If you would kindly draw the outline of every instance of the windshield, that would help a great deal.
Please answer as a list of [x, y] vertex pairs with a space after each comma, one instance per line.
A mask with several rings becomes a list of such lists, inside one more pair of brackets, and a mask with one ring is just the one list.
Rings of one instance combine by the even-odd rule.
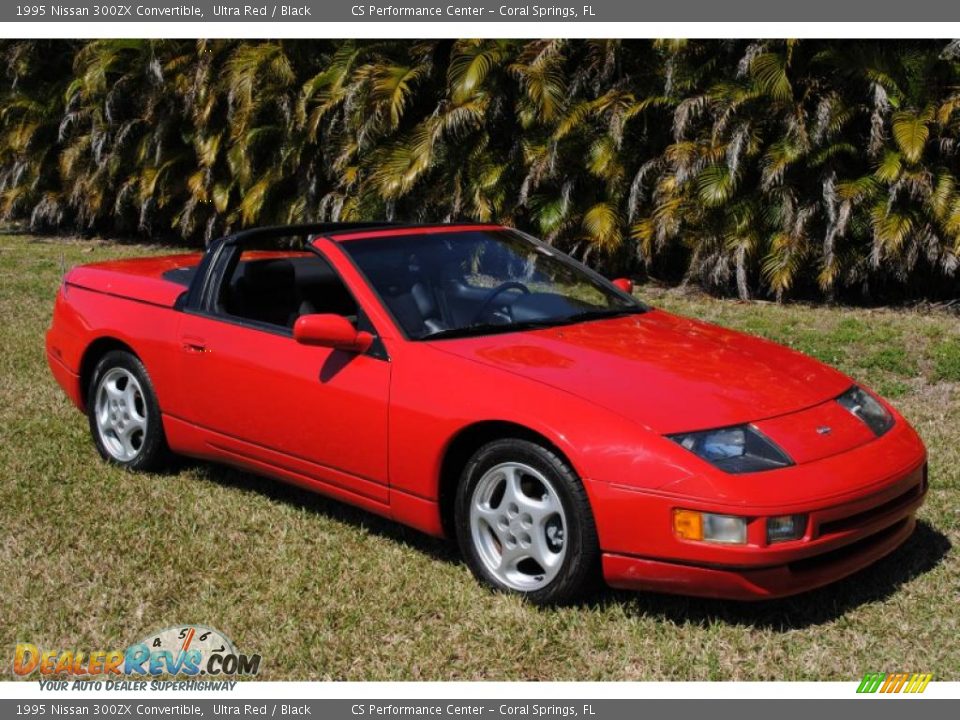
[[503, 230], [478, 230], [442, 233], [438, 232], [349, 241], [341, 245], [360, 269], [410, 339], [438, 339], [553, 326], [646, 311], [644, 306], [569, 257], [518, 232]]

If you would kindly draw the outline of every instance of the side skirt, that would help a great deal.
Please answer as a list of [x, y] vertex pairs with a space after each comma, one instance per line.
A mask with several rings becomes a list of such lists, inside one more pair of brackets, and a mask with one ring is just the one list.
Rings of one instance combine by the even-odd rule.
[[253, 473], [274, 478], [364, 509], [412, 527], [429, 535], [444, 537], [438, 502], [424, 498], [268, 448], [231, 437], [164, 413], [163, 422], [168, 443], [174, 452], [195, 458], [224, 463]]
[[274, 450], [228, 436], [164, 413], [163, 421], [168, 443], [174, 452], [197, 458], [222, 462], [259, 474], [270, 476], [389, 517], [389, 487]]

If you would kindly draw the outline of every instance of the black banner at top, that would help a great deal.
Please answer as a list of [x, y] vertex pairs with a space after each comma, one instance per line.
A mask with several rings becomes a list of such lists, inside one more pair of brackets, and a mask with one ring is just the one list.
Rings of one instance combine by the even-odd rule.
[[788, 22], [947, 22], [960, 20], [960, 4], [933, 0], [915, 0], [909, 3], [879, 0], [867, 4], [850, 0], [808, 0], [802, 3], [772, 2], [768, 0], [673, 0], [669, 2], [646, 2], [634, 0], [588, 0], [584, 2], [527, 3], [498, 0], [431, 1], [397, 0], [390, 2], [362, 2], [358, 0], [303, 0], [287, 3], [227, 0], [135, 0], [121, 3], [93, 0], [50, 1], [0, 4], [0, 22], [289, 22], [461, 22], [468, 24], [483, 22]]

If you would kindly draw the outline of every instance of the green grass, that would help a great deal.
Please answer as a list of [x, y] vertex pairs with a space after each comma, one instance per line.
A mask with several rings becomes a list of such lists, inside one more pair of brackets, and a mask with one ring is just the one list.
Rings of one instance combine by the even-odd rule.
[[936, 345], [932, 350], [932, 355], [934, 362], [934, 374], [936, 379], [960, 382], [960, 339], [953, 337]]
[[956, 548], [960, 541], [960, 322], [955, 315], [722, 301], [649, 287], [638, 292], [657, 306], [763, 335], [810, 353], [891, 395], [929, 445], [932, 487], [917, 534], [888, 560], [829, 588], [784, 601], [750, 605], [605, 591], [578, 606], [541, 610], [478, 587], [449, 546], [341, 504], [261, 478], [202, 463], [160, 476], [128, 474], [101, 462], [90, 443], [85, 419], [68, 403], [45, 367], [42, 342], [59, 278], [61, 253], [68, 265], [115, 257], [166, 252], [164, 248], [0, 236], [0, 528], [0, 571], [7, 588], [0, 598], [0, 649], [11, 658], [15, 641], [93, 650], [121, 647], [155, 629], [191, 621], [215, 626], [233, 638], [241, 650], [262, 653], [265, 679], [854, 679], [869, 670], [933, 672], [938, 679], [960, 679], [960, 565]]

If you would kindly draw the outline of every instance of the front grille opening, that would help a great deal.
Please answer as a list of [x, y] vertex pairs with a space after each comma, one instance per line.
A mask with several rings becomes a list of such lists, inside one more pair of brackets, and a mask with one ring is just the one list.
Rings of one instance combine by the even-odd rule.
[[909, 518], [904, 518], [884, 530], [845, 546], [822, 554], [796, 561], [788, 564], [789, 569], [793, 572], [802, 573], [819, 569], [825, 566], [840, 562], [866, 551], [871, 547], [882, 543], [902, 530], [909, 521]]
[[819, 535], [822, 536], [844, 531], [861, 526], [875, 518], [880, 517], [894, 511], [901, 506], [906, 506], [922, 495], [924, 490], [923, 483], [918, 483], [902, 494], [882, 504], [853, 515], [820, 524], [819, 529]]

